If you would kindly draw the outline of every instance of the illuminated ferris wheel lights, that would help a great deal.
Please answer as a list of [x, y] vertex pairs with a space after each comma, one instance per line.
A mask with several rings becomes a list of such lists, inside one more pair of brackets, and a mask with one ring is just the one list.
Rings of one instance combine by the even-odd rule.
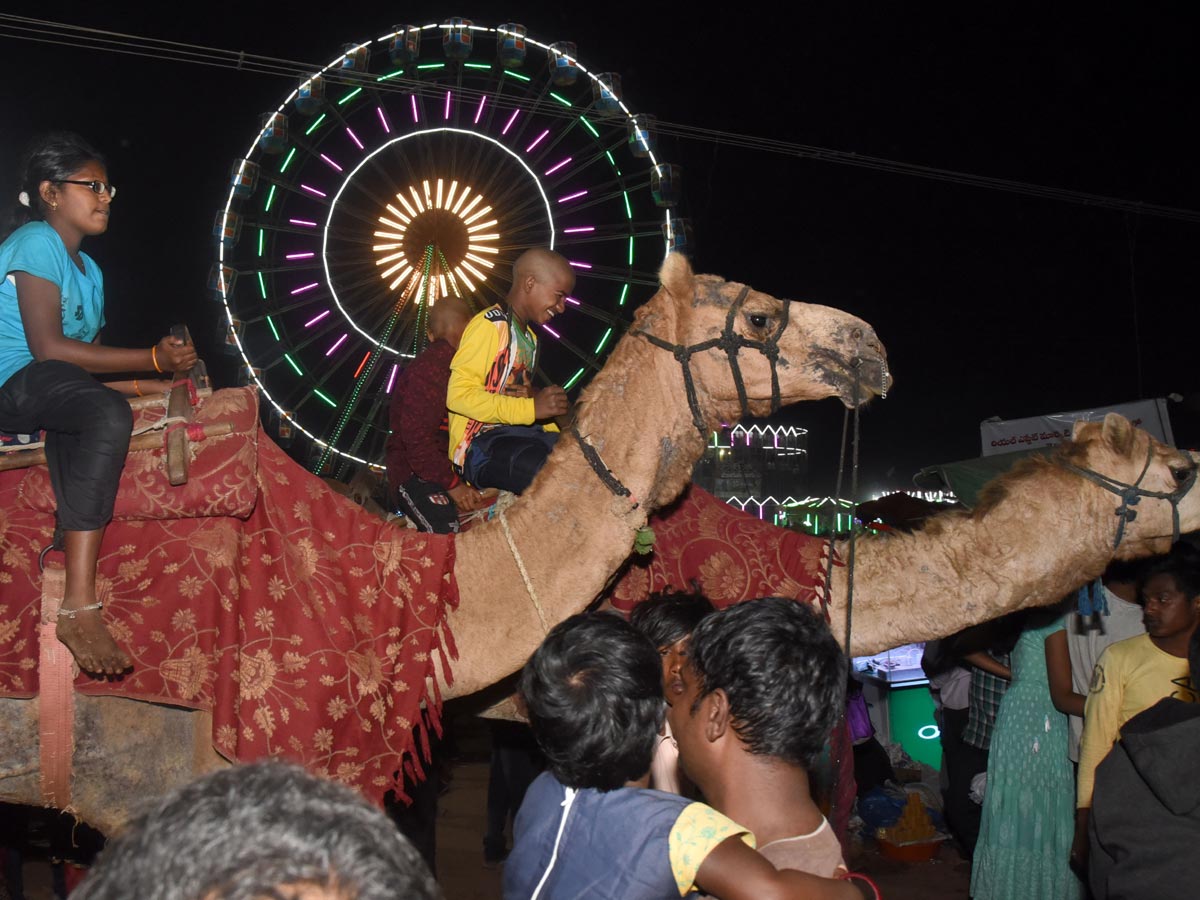
[[450, 120], [451, 104], [452, 92], [448, 90], [445, 95], [444, 112], [444, 120]]
[[348, 337], [348, 333], [343, 333], [343, 335], [326, 351], [325, 356], [328, 357], [334, 353]]
[[296, 253], [287, 254], [285, 258], [290, 261], [308, 259], [313, 258], [315, 254], [312, 252], [300, 252]]
[[502, 130], [501, 135], [505, 137], [516, 120], [521, 110], [519, 109], [515, 109]]
[[544, 176], [549, 176], [568, 165], [572, 161], [572, 157], [567, 157], [544, 172]]
[[588, 191], [586, 190], [580, 190], [580, 191], [558, 198], [557, 202], [561, 204], [569, 202], [587, 195]]
[[304, 293], [318, 287], [321, 284], [318, 282], [313, 282], [299, 287], [292, 290], [290, 294], [294, 296]]
[[[409, 203], [402, 193], [397, 193], [396, 198], [408, 213], [410, 217], [414, 217], [418, 214]], [[389, 204], [387, 208], [404, 220], [406, 225], [409, 220], [397, 210]]]
[[[468, 218], [472, 210], [482, 199], [482, 194], [476, 194], [468, 204], [462, 208], [461, 212], [456, 209], [454, 212], [469, 223], [474, 220], [474, 217]], [[467, 191], [471, 190], [467, 187]]]
[[569, 265], [573, 267], [588, 270], [592, 269], [592, 265], [586, 262], [569, 260]]
[[466, 258], [482, 265], [488, 268], [494, 268], [494, 263], [488, 260], [475, 255], [468, 251]]
[[442, 294], [444, 296], [448, 294], [446, 279], [444, 275], [439, 274], [438, 278], [439, 278]]
[[[468, 291], [474, 292], [476, 290], [476, 286], [467, 278], [465, 274], [460, 271], [458, 277], [465, 285]], [[481, 281], [485, 280], [481, 275], [479, 280]], [[462, 265], [466, 268], [468, 268], [465, 263]]]
[[330, 314], [331, 310], [327, 309], [305, 323], [305, 327], [308, 328], [319, 322]]
[[381, 106], [376, 108], [376, 109], [381, 125], [385, 133], [390, 134], [391, 132], [391, 128], [386, 116]]
[[525, 150], [526, 153], [530, 153], [534, 149], [545, 139], [549, 133], [549, 129], [545, 129], [527, 147]]
[[314, 195], [326, 199], [328, 194], [306, 184], [301, 184], [302, 189]]
[[436, 208], [442, 208], [443, 204], [443, 179], [439, 178], [436, 182]]
[[468, 232], [473, 233], [487, 227], [497, 224], [497, 220], [493, 219], [479, 224], [473, 224], [476, 220], [490, 212], [492, 208], [489, 206], [485, 206], [470, 217], [464, 219], [464, 224], [468, 226]]
[[387, 385], [386, 392], [390, 394], [394, 386], [398, 371], [398, 364], [393, 364], [389, 377]]
[[482, 115], [485, 106], [487, 101], [487, 95], [484, 95], [481, 99], [473, 120], [473, 124], [478, 124]]
[[415, 187], [416, 186], [409, 185], [409, 190], [417, 209], [418, 213], [425, 211], [425, 208]]
[[570, 296], [564, 298], [566, 303], [573, 305], [578, 307], [582, 305], [579, 300]]
[[289, 219], [289, 223], [301, 227], [317, 228], [317, 223], [312, 221], [292, 218], [294, 219]]
[[472, 244], [469, 246], [469, 250], [494, 254], [498, 254], [498, 248]]
[[352, 377], [354, 378], [358, 378], [369, 359], [372, 353], [369, 350], [364, 356]]
[[[499, 234], [488, 234], [484, 235], [472, 235], [473, 239], [482, 241], [489, 240], [498, 240], [500, 236]], [[481, 245], [470, 244], [468, 249], [476, 249], [488, 252], [487, 248]]]
[[320, 153], [320, 158], [336, 171], [340, 173], [344, 171], [343, 167], [336, 162], [324, 153]]
[[364, 145], [354, 132], [350, 127], [346, 127], [347, 134], [360, 150], [365, 150]]
[[458, 188], [458, 180], [452, 180], [446, 196], [445, 208], [450, 208], [454, 201], [454, 195]]
[[434, 208], [434, 203], [431, 194], [430, 182], [427, 180], [423, 181], [424, 194], [426, 205], [430, 209]]
[[410, 95], [412, 115], [414, 123], [419, 123], [419, 118], [418, 109], [415, 94], [414, 95]]
[[542, 328], [548, 333], [557, 339], [561, 339], [561, 335], [547, 325], [542, 323]]
[[[486, 281], [486, 276], [480, 272], [464, 260], [461, 264], [462, 268], [466, 270], [476, 277], [481, 282]], [[469, 290], [474, 290], [474, 286], [464, 277], [463, 279], [467, 284]]]
[[578, 226], [564, 229], [564, 234], [569, 234], [590, 233], [595, 231], [594, 226]]

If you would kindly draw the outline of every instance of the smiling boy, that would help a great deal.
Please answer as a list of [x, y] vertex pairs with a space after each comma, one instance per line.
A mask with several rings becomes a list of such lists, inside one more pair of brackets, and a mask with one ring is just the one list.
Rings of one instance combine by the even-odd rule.
[[539, 354], [534, 325], [544, 325], [565, 309], [566, 298], [575, 285], [575, 274], [564, 257], [547, 249], [535, 248], [524, 252], [514, 263], [512, 284], [503, 304], [494, 305], [476, 315], [467, 327], [452, 361], [447, 397], [450, 437], [449, 456], [457, 472], [477, 488], [493, 487], [521, 493], [537, 474], [557, 439], [558, 430], [551, 419], [568, 411], [569, 405], [565, 391], [555, 384], [535, 391], [531, 385]]

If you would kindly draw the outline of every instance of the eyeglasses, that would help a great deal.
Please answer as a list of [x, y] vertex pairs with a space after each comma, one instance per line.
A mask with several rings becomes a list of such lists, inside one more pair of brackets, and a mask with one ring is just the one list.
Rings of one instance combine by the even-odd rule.
[[117, 192], [116, 187], [102, 181], [94, 180], [90, 181], [72, 180], [60, 180], [58, 184], [74, 184], [88, 187], [92, 192], [98, 195], [107, 193], [111, 199], [115, 199]]

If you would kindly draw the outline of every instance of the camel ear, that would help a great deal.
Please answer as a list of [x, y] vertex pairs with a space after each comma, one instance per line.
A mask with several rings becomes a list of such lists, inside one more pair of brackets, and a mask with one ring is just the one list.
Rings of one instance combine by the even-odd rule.
[[692, 299], [694, 292], [694, 274], [687, 257], [680, 253], [673, 252], [666, 257], [659, 274], [659, 279], [661, 283], [671, 296], [677, 300]]
[[1105, 441], [1119, 454], [1123, 456], [1131, 456], [1136, 440], [1136, 428], [1124, 417], [1115, 413], [1108, 413], [1104, 419], [1101, 433]]

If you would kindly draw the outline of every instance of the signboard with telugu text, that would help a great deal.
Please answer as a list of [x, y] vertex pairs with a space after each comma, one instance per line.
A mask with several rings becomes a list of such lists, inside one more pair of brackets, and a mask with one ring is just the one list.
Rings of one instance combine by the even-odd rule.
[[1113, 405], [1099, 408], [1009, 420], [989, 420], [981, 423], [981, 456], [989, 456], [1041, 447], [1053, 446], [1070, 438], [1074, 421], [1101, 421], [1110, 411], [1120, 414], [1164, 443], [1173, 446], [1174, 440], [1165, 400], [1160, 398]]

